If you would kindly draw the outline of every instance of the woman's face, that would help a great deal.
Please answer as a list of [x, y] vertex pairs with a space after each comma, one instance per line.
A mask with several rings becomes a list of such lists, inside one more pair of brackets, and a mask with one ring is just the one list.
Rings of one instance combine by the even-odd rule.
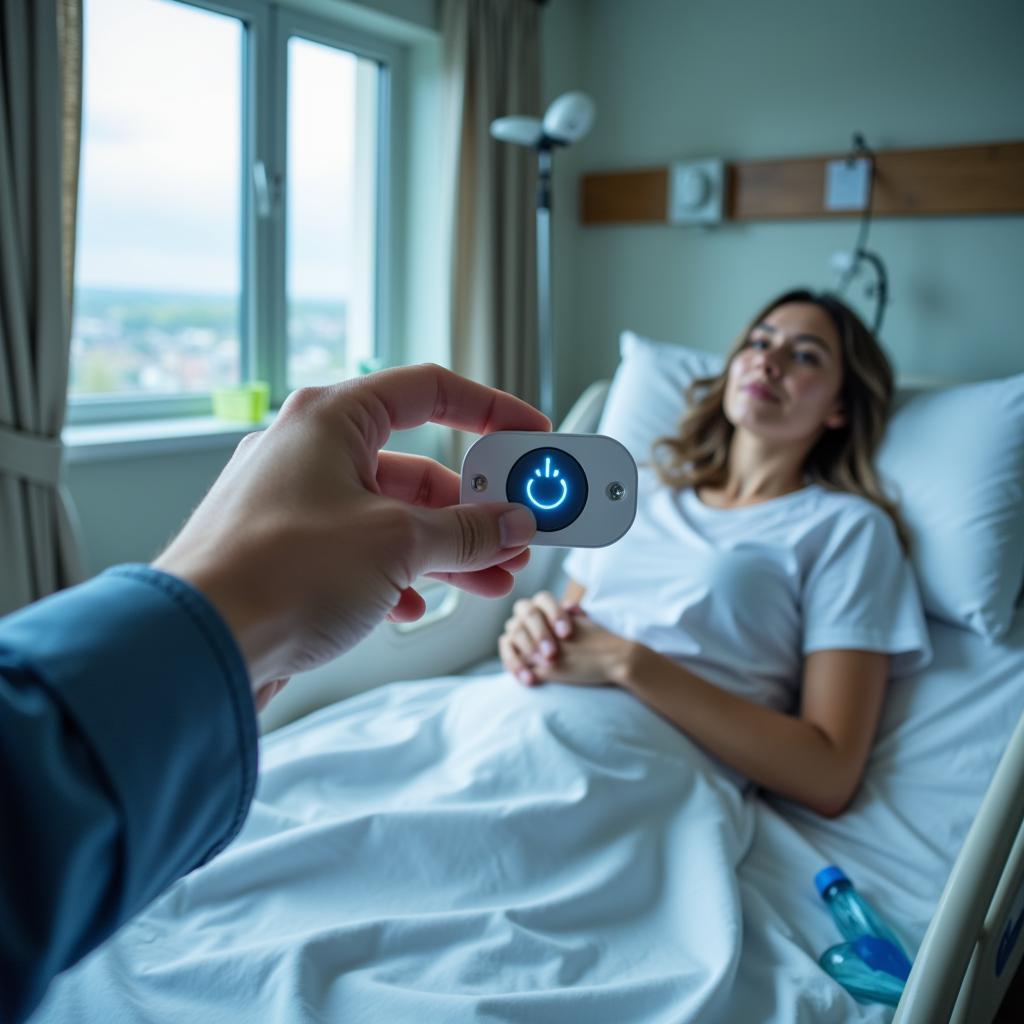
[[755, 325], [729, 365], [724, 400], [724, 413], [732, 425], [774, 442], [812, 442], [823, 429], [842, 426], [844, 419], [839, 396], [843, 373], [841, 341], [832, 320], [824, 310], [814, 304], [794, 302], [778, 306]]

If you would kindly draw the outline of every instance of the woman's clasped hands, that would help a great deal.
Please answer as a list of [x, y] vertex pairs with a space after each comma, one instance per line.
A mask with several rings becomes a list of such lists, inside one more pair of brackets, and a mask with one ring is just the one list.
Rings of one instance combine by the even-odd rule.
[[561, 602], [549, 592], [541, 591], [532, 597], [518, 600], [499, 640], [499, 652], [504, 667], [526, 686], [552, 682], [576, 685], [624, 685], [635, 646], [634, 642], [605, 629], [592, 620], [576, 602]]

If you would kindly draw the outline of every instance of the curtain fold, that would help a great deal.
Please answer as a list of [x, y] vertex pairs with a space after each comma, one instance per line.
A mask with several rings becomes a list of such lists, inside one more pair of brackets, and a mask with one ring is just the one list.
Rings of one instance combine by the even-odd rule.
[[73, 510], [62, 483], [61, 433], [65, 417], [69, 364], [74, 231], [79, 157], [81, 77], [81, 0], [4, 0], [0, 7], [0, 615], [81, 579], [81, 570]]
[[[450, 366], [458, 373], [538, 403], [538, 380], [535, 207], [536, 153], [523, 147], [494, 141], [488, 131], [493, 118], [513, 114], [538, 116], [540, 103], [539, 66], [539, 12], [536, 0], [442, 0], [442, 22], [445, 112], [446, 191], [451, 210], [450, 263]], [[450, 457], [456, 469], [471, 438], [455, 432]]]

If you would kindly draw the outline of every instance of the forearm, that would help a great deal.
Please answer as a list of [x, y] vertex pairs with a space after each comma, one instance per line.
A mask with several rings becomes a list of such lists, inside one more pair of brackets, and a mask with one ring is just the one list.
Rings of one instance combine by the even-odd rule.
[[243, 664], [225, 627], [191, 588], [141, 566], [126, 566], [25, 608], [0, 622], [0, 771], [7, 787], [0, 797], [0, 863], [6, 867], [0, 875], [0, 1020], [22, 1020], [38, 1002], [51, 978], [87, 953], [167, 885], [217, 852], [238, 830], [252, 798], [256, 771], [256, 723]]
[[841, 752], [816, 725], [799, 717], [771, 710], [727, 691], [704, 680], [677, 663], [643, 645], [634, 644], [617, 683], [674, 724], [719, 759], [760, 786], [805, 805], [828, 817], [840, 813], [855, 793], [863, 767]]

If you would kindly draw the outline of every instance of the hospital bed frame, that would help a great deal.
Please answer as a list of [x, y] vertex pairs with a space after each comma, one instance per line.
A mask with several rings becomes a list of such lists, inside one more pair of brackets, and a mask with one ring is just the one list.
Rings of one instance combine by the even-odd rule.
[[[893, 1020], [894, 1024], [990, 1024], [999, 1009], [1024, 955], [1024, 943], [1018, 941], [1024, 926], [1024, 724], [1022, 719], [1001, 759], [977, 815], [954, 864], [920, 948]], [[475, 660], [493, 653], [494, 627], [508, 613], [498, 602], [476, 599], [443, 586], [437, 588], [436, 606], [418, 623], [390, 629], [375, 640], [381, 647], [370, 652], [379, 675], [387, 662], [391, 678], [415, 678], [427, 663], [433, 674], [461, 671], [465, 666], [442, 664], [445, 657], [434, 648], [467, 649]], [[282, 714], [272, 721], [261, 715], [262, 724], [270, 729], [345, 695], [337, 670], [344, 658], [319, 671], [324, 677], [307, 680], [306, 691], [294, 693], [295, 707], [287, 708], [280, 695], [274, 703]], [[583, 392], [559, 427], [562, 432], [587, 433], [596, 430], [611, 382], [598, 380]], [[519, 574], [527, 592], [540, 587], [559, 589], [557, 548], [534, 548], [529, 571]], [[361, 690], [390, 680], [374, 676], [361, 661], [352, 674], [361, 680]], [[478, 650], [467, 640], [475, 634], [485, 638]], [[449, 632], [456, 630], [461, 643], [452, 644]]]
[[893, 1020], [895, 1024], [933, 1024], [947, 1020], [955, 1024], [986, 1024], [993, 1020], [1020, 965], [1024, 946], [1019, 941], [1024, 921], [1024, 727], [1024, 717], [1015, 730], [997, 768], [981, 806], [953, 866], [933, 917], [915, 958], [914, 965]]

